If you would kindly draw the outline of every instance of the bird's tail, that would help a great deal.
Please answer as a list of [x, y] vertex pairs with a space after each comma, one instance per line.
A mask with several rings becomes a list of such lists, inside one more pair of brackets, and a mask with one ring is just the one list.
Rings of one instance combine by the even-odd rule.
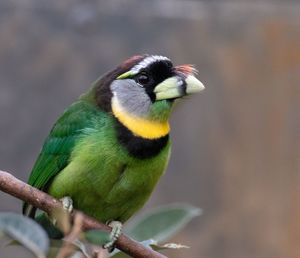
[[23, 205], [23, 209], [22, 211], [23, 215], [28, 216], [28, 217], [33, 218], [35, 217], [36, 209], [35, 207], [27, 203], [24, 203]]

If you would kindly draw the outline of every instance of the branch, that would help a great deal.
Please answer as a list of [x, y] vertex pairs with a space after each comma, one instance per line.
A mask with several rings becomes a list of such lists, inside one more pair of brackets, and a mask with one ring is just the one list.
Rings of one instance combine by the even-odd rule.
[[[0, 190], [7, 193], [32, 205], [48, 213], [58, 208], [62, 208], [62, 205], [60, 201], [41, 191], [19, 180], [10, 174], [6, 172], [0, 170]], [[125, 253], [133, 257], [140, 258], [167, 258], [167, 257], [151, 249], [146, 247], [123, 234], [118, 238], [116, 243], [116, 247]], [[84, 214], [82, 224], [83, 230], [97, 229], [108, 232], [112, 231], [110, 227]], [[76, 214], [82, 212], [74, 210], [72, 214], [73, 219]]]

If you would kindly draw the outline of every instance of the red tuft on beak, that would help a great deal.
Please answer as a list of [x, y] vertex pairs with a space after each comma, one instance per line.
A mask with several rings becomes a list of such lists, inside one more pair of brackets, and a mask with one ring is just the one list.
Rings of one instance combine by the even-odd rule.
[[187, 76], [189, 75], [193, 75], [197, 74], [198, 71], [193, 67], [195, 66], [188, 64], [184, 64], [186, 65], [180, 65], [175, 67], [175, 71], [180, 72], [178, 73], [182, 73]]

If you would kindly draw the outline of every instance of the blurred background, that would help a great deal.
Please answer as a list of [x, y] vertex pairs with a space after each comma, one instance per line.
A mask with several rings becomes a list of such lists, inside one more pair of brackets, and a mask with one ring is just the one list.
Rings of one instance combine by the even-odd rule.
[[[191, 63], [198, 67], [200, 80], [207, 86], [202, 94], [190, 98], [178, 105], [171, 119], [173, 144], [173, 152], [168, 170], [145, 208], [173, 202], [187, 202], [203, 209], [203, 215], [195, 220], [172, 241], [192, 246], [189, 250], [169, 252], [170, 257], [215, 258], [227, 257], [254, 258], [300, 258], [300, 53], [300, 3], [296, 1], [181, 1], [162, 0], [58, 1], [13, 0], [0, 2], [0, 169], [8, 171], [26, 181], [44, 140], [57, 117], [99, 76], [130, 56], [139, 53], [159, 54], [169, 56], [176, 64]], [[20, 211], [22, 202], [0, 191], [0, 211]], [[30, 257], [29, 253], [10, 247], [0, 250], [1, 257]]]

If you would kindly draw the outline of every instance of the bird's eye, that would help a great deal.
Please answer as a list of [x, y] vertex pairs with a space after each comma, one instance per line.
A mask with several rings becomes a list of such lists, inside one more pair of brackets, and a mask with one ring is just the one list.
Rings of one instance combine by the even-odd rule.
[[150, 81], [150, 79], [148, 75], [144, 73], [143, 73], [139, 75], [138, 74], [137, 81], [138, 83], [143, 86], [147, 85]]

